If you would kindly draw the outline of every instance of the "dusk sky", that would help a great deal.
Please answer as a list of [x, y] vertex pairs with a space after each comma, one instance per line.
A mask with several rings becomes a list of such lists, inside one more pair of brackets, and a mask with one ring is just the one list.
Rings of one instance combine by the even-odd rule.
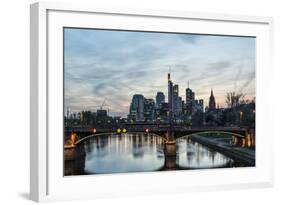
[[76, 29], [64, 28], [64, 56], [65, 110], [68, 106], [71, 112], [86, 110], [96, 111], [106, 98], [105, 109], [109, 109], [109, 115], [126, 117], [129, 112], [130, 103], [134, 94], [142, 94], [147, 98], [155, 98], [157, 91], [164, 91], [166, 103], [168, 98], [167, 91], [167, 73], [171, 67], [171, 77], [173, 82], [179, 85], [180, 96], [185, 100], [185, 90], [189, 80], [189, 86], [195, 93], [195, 99], [204, 99], [204, 107], [208, 105], [211, 87], [213, 89], [216, 102], [220, 107], [226, 107], [225, 100], [226, 92], [241, 92], [245, 95], [245, 99], [252, 99], [255, 95], [255, 38], [249, 37], [216, 36], [206, 35], [141, 32], [100, 30], [91, 29]]

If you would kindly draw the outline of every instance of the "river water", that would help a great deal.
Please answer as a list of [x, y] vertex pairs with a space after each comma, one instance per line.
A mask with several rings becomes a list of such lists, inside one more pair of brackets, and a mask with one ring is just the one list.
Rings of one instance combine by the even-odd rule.
[[221, 154], [195, 142], [192, 142], [188, 137], [184, 137], [177, 139], [177, 153], [176, 157], [168, 158], [164, 156], [164, 147], [163, 138], [152, 134], [144, 133], [136, 133], [134, 134], [108, 135], [93, 137], [85, 141], [84, 144], [85, 151], [84, 174], [96, 174], [117, 173], [138, 172], [153, 171], [174, 170], [197, 169], [209, 168], [228, 167], [233, 167], [233, 160]]

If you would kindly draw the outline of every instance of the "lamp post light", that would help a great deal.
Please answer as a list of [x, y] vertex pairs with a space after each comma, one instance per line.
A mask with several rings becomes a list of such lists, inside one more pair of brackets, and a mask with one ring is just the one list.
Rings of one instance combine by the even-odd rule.
[[255, 126], [255, 109], [253, 109], [252, 112], [251, 118], [251, 122], [250, 126], [256, 127]]
[[242, 121], [243, 113], [244, 112], [240, 111], [240, 127], [242, 125]]
[[96, 128], [93, 128], [92, 131], [94, 134], [97, 132]]

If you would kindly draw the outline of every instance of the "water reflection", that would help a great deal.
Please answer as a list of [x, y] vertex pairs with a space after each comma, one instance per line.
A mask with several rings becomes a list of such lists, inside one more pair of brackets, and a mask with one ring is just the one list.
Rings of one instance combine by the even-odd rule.
[[[101, 174], [110, 173], [133, 172], [158, 171], [171, 170], [194, 169], [229, 167], [233, 167], [233, 161], [229, 158], [204, 146], [189, 140], [188, 137], [184, 137], [177, 139], [177, 154], [173, 157], [167, 157], [164, 153], [164, 139], [161, 137], [153, 134], [141, 133], [130, 134], [126, 133], [121, 135], [108, 135], [93, 137], [85, 141], [82, 145], [85, 151], [84, 164], [84, 174]], [[70, 175], [81, 174], [81, 171], [77, 172], [72, 170], [70, 171], [67, 170], [66, 175]], [[80, 170], [74, 167], [67, 166], [66, 169]]]
[[85, 144], [86, 157], [85, 166], [85, 170], [86, 174], [103, 173], [136, 172], [151, 171], [157, 170], [164, 166], [163, 139], [160, 137], [155, 135], [140, 133], [141, 134], [136, 134], [127, 134], [117, 135], [101, 136], [88, 140]]
[[232, 167], [233, 165], [233, 160], [229, 158], [202, 145], [196, 142], [192, 142], [188, 137], [184, 137], [177, 140], [177, 162], [178, 166], [182, 169], [196, 169], [211, 168], [228, 167]]

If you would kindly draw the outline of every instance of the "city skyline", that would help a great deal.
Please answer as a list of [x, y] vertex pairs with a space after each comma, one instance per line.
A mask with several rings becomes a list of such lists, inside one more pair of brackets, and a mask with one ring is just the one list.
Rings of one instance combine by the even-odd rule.
[[212, 88], [218, 105], [224, 108], [226, 92], [243, 92], [248, 100], [255, 97], [255, 38], [249, 37], [237, 37], [185, 34], [158, 33], [85, 29], [69, 29], [64, 29], [65, 55], [65, 107], [74, 112], [85, 110], [96, 111], [105, 99], [111, 116], [119, 116], [126, 117], [129, 111], [131, 101], [134, 94], [141, 94], [148, 98], [155, 100], [157, 92], [163, 92], [167, 101], [168, 93], [166, 76], [170, 67], [173, 80], [179, 87], [179, 95], [185, 100], [185, 91], [188, 86], [196, 93], [195, 99], [204, 99], [204, 106], [206, 108]]

